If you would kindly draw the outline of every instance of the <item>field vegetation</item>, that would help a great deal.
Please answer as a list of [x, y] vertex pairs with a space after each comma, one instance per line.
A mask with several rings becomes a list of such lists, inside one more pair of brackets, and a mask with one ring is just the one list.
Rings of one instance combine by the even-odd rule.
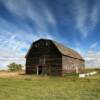
[[0, 100], [100, 100], [100, 75], [99, 71], [98, 74], [84, 78], [78, 78], [78, 76], [70, 75], [63, 77], [57, 77], [41, 76], [37, 76], [33, 75], [29, 76], [30, 75], [25, 75], [22, 73], [12, 72], [14, 73], [8, 72], [0, 72]]

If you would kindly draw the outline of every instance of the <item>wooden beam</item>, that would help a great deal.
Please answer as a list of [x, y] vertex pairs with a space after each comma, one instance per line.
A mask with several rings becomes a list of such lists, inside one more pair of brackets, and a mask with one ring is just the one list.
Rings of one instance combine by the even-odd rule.
[[39, 75], [39, 69], [37, 64], [37, 75]]

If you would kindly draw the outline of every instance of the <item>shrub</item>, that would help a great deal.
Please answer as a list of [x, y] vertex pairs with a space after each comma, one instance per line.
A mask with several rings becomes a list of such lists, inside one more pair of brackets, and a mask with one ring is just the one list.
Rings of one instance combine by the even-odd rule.
[[14, 62], [8, 65], [8, 70], [11, 71], [21, 71], [23, 67], [21, 64], [17, 64]]

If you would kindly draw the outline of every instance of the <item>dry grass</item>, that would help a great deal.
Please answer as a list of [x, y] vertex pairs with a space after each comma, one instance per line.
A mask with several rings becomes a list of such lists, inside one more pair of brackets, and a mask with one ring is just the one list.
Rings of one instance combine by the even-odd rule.
[[0, 72], [0, 77], [5, 77], [3, 78], [8, 77], [15, 77], [19, 75], [19, 73], [17, 72]]
[[0, 74], [0, 78], [23, 78], [24, 76], [24, 72], [13, 72], [1, 71]]

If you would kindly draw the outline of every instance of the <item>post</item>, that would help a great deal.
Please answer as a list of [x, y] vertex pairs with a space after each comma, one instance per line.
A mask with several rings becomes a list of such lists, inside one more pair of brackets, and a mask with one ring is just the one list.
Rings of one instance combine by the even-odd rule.
[[76, 73], [78, 74], [79, 73], [78, 68], [76, 65]]
[[37, 76], [39, 73], [38, 74], [39, 70], [38, 65], [37, 64]]
[[45, 55], [43, 60], [44, 62], [43, 61], [44, 65], [46, 61], [45, 57]]

